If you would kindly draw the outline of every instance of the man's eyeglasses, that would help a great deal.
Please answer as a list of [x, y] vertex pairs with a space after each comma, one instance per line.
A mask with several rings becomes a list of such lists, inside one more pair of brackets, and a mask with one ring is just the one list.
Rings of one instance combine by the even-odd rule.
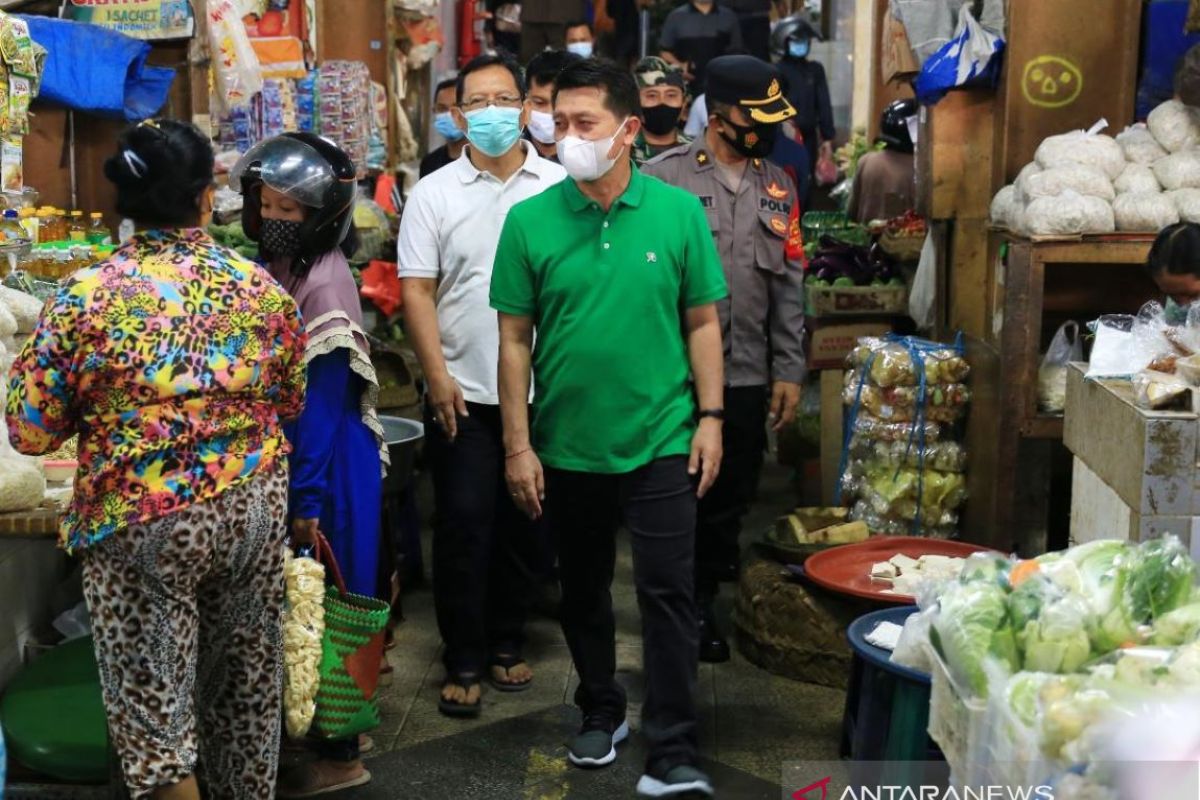
[[470, 112], [480, 110], [490, 105], [507, 108], [518, 108], [523, 105], [524, 99], [517, 95], [504, 94], [491, 97], [475, 97], [467, 98], [460, 106], [463, 112]]

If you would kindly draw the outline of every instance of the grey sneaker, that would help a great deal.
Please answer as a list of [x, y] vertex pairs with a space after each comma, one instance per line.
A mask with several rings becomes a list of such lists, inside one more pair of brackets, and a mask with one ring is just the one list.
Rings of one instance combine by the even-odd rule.
[[672, 768], [660, 777], [655, 777], [647, 773], [642, 776], [637, 786], [638, 796], [651, 798], [670, 797], [693, 793], [711, 797], [715, 795], [709, 776], [691, 765], [680, 765]]
[[568, 760], [577, 767], [602, 767], [611, 764], [616, 758], [616, 746], [628, 738], [629, 728], [625, 719], [616, 724], [610, 717], [597, 715], [586, 717], [579, 733], [570, 744], [568, 750]]

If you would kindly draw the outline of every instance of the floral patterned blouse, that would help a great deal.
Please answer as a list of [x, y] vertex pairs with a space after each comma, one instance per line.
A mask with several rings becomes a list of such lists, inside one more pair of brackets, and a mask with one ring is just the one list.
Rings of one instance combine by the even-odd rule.
[[67, 549], [86, 548], [119, 531], [215, 497], [269, 467], [288, 452], [280, 420], [297, 417], [303, 408], [305, 381], [303, 326], [295, 302], [262, 268], [217, 245], [201, 230], [172, 230], [139, 234], [103, 263], [74, 274], [47, 304], [39, 324], [13, 365], [7, 401], [7, 422], [11, 441], [18, 450], [31, 456], [51, 452], [78, 432], [79, 467], [72, 504], [60, 533]]

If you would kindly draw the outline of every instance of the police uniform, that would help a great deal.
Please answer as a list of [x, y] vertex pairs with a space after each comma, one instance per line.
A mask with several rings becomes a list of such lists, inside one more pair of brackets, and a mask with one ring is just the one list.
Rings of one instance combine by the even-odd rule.
[[[718, 303], [725, 358], [725, 403], [724, 458], [718, 481], [701, 502], [697, 530], [697, 594], [703, 608], [716, 594], [718, 580], [738, 558], [739, 525], [754, 496], [766, 446], [766, 417], [771, 382], [802, 383], [806, 370], [803, 348], [803, 254], [799, 223], [800, 209], [793, 182], [781, 168], [763, 159], [749, 159], [737, 190], [716, 163], [704, 136], [688, 146], [677, 148], [648, 161], [642, 171], [697, 195], [703, 206], [720, 255], [730, 295]], [[758, 124], [774, 124], [795, 114], [782, 95], [773, 67], [752, 57], [736, 56], [714, 60], [709, 69], [709, 100], [739, 106]]]

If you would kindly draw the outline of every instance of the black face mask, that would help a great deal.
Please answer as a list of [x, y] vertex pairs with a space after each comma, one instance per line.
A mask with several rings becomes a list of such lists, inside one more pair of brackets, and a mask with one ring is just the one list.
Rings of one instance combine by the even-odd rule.
[[263, 218], [260, 235], [260, 243], [263, 249], [276, 257], [293, 257], [299, 253], [301, 247], [300, 232], [304, 222]]
[[645, 129], [651, 134], [657, 136], [664, 136], [676, 130], [680, 116], [681, 108], [664, 104], [660, 105], [642, 108], [642, 118]]
[[748, 126], [739, 125], [724, 117], [717, 117], [735, 132], [736, 136], [729, 136], [724, 130], [720, 130], [721, 137], [742, 155], [748, 158], [765, 158], [772, 152], [778, 131], [778, 124], [760, 124]]

